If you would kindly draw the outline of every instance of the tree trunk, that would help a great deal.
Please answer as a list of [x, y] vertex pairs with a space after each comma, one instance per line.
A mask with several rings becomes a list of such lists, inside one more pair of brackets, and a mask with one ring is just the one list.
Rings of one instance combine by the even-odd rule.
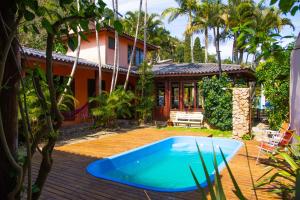
[[[75, 51], [76, 53], [75, 59], [73, 65], [71, 72], [69, 76], [67, 84], [63, 92], [63, 93], [59, 99], [58, 104], [59, 105], [63, 102], [64, 96], [67, 91], [67, 90], [70, 86], [74, 77], [77, 66], [80, 53], [81, 42], [81, 38], [79, 34], [78, 35], [78, 45]], [[77, 0], [77, 8], [79, 12], [80, 8], [79, 0]], [[80, 31], [79, 27], [77, 27], [78, 32]]]
[[[19, 85], [20, 77], [18, 71], [18, 67], [16, 63], [14, 58], [14, 54], [10, 51], [7, 58], [5, 68], [2, 85], [2, 87], [5, 82], [5, 88], [2, 89], [0, 96], [0, 106], [2, 118], [2, 122], [3, 128], [8, 146], [11, 153], [13, 157], [17, 160], [18, 134], [18, 109], [17, 96], [19, 89]], [[17, 183], [17, 176], [20, 176], [12, 167], [1, 145], [0, 146], [0, 199], [4, 198], [4, 199], [8, 198], [7, 195], [13, 190]], [[18, 49], [17, 42], [16, 40], [12, 43], [12, 47], [15, 54], [18, 55], [17, 60], [21, 61], [20, 60], [19, 50]], [[16, 176], [11, 177], [12, 172]]]
[[[190, 43], [192, 44], [190, 45], [191, 51], [191, 62], [194, 63], [194, 59], [193, 48], [193, 33], [191, 33], [190, 41], [191, 39]], [[192, 21], [192, 17], [190, 12], [189, 17], [189, 24], [191, 27]]]
[[205, 28], [205, 63], [208, 63], [208, 28]]
[[79, 34], [78, 35], [78, 45], [75, 51], [76, 51], [76, 54], [72, 69], [70, 74], [68, 80], [67, 84], [63, 92], [63, 93], [59, 99], [58, 104], [59, 105], [63, 102], [65, 94], [66, 93], [68, 88], [70, 87], [75, 74], [78, 62], [80, 51], [81, 42], [81, 38]]
[[140, 0], [139, 11], [137, 23], [136, 28], [134, 43], [130, 58], [130, 62], [129, 64], [127, 73], [126, 78], [124, 85], [124, 89], [126, 90], [128, 85], [130, 72], [133, 62], [133, 60], [135, 53], [136, 46], [139, 29], [140, 17], [140, 16], [142, 4], [142, 0]]
[[32, 194], [32, 200], [36, 200], [39, 199], [40, 196], [44, 185], [47, 179], [48, 175], [51, 170], [53, 162], [52, 157], [51, 157], [54, 146], [55, 146], [56, 138], [50, 137], [52, 138], [49, 138], [47, 145], [44, 146], [42, 152], [42, 161], [40, 165], [40, 169], [37, 177], [35, 182], [35, 186], [38, 187], [36, 191]]
[[[19, 84], [20, 78], [18, 70], [18, 65], [21, 59], [17, 42], [14, 38], [16, 29], [15, 23], [16, 17], [16, 0], [7, 1], [1, 2], [0, 12], [2, 19], [0, 19], [0, 44], [1, 48], [0, 53], [1, 60], [0, 75], [0, 112], [2, 120], [1, 120], [0, 124], [3, 128], [0, 134], [5, 137], [5, 141], [1, 139], [1, 141], [5, 142], [12, 157], [13, 161], [15, 161], [17, 157], [18, 133], [18, 109], [17, 96], [19, 88]], [[17, 178], [23, 175], [14, 169], [9, 160], [8, 156], [2, 143], [0, 143], [0, 199], [9, 199], [9, 193], [12, 192], [17, 184]], [[4, 28], [2, 20], [6, 25], [11, 29]], [[17, 199], [20, 197], [12, 195], [11, 198]], [[4, 53], [4, 47], [8, 47], [6, 53]], [[7, 37], [12, 34], [11, 38]]]
[[[114, 82], [113, 91], [115, 88], [117, 83], [119, 71], [119, 67], [120, 55], [119, 40], [119, 36], [117, 33], [116, 46], [116, 57], [117, 55], [116, 62], [116, 72]], [[117, 21], [118, 19], [118, 0], [115, 0], [115, 6], [117, 15], [116, 16]]]
[[147, 61], [147, 0], [145, 0], [145, 9], [144, 24], [144, 59], [146, 63]]
[[239, 49], [239, 55], [238, 64], [241, 64], [243, 62], [243, 58], [244, 50], [243, 49]]
[[220, 78], [222, 74], [221, 61], [221, 56], [219, 43], [220, 37], [219, 31], [219, 27], [216, 27], [216, 39], [215, 37], [216, 50], [218, 61], [219, 72], [219, 76]]
[[96, 38], [97, 49], [98, 59], [98, 82], [99, 80], [98, 84], [98, 88], [99, 94], [100, 96], [102, 92], [102, 70], [101, 55], [100, 48], [99, 37], [99, 33], [97, 29], [96, 28], [96, 24], [97, 24], [95, 21], [95, 26], [96, 32], [95, 30]]
[[[114, 57], [113, 71], [112, 75], [111, 84], [110, 92], [111, 94], [114, 88], [115, 78], [116, 74], [117, 58], [117, 45], [118, 33], [115, 29], [115, 42]], [[112, 0], [112, 5], [114, 13], [114, 18], [116, 21], [117, 17], [117, 13], [115, 5], [115, 0]]]
[[249, 56], [250, 53], [248, 51], [246, 58], [246, 64], [248, 64], [248, 60]]
[[[102, 92], [102, 69], [101, 56], [101, 52], [99, 38], [99, 33], [96, 27], [97, 27], [97, 23], [95, 20], [95, 29], [96, 39], [97, 49], [98, 65], [98, 88], [99, 86], [98, 91], [100, 96]], [[94, 0], [95, 5], [97, 4], [96, 2], [98, 1]]]
[[236, 63], [237, 65], [238, 61], [238, 54], [237, 41], [237, 37], [238, 37], [236, 33], [234, 35], [233, 47], [232, 52], [233, 50], [233, 56], [232, 60], [233, 58], [233, 63]]

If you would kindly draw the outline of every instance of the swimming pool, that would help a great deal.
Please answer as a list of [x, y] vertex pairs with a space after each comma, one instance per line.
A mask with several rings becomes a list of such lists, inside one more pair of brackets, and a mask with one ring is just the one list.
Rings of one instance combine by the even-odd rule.
[[232, 158], [243, 144], [237, 140], [221, 138], [214, 138], [187, 136], [175, 136], [147, 145], [110, 157], [92, 162], [87, 166], [87, 172], [96, 177], [132, 186], [149, 190], [165, 192], [175, 192], [195, 190], [196, 186], [190, 171], [189, 166], [193, 168], [200, 183], [204, 187], [207, 185], [204, 173], [197, 150], [196, 143], [197, 142], [200, 148], [209, 172], [211, 180], [213, 180], [214, 174], [212, 145], [214, 145], [216, 152], [219, 171], [225, 167], [225, 165], [223, 161], [218, 147], [220, 147], [225, 155], [228, 162]]

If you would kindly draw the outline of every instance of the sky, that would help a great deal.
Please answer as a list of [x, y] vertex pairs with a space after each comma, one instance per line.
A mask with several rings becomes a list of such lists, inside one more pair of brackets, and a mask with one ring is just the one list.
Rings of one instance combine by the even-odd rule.
[[[165, 28], [170, 31], [171, 35], [176, 37], [180, 39], [184, 39], [183, 33], [188, 22], [187, 17], [179, 17], [169, 24], [166, 18], [162, 18]], [[173, 0], [148, 0], [148, 13], [156, 13], [160, 15], [166, 8], [172, 7], [176, 7], [179, 5]], [[134, 11], [138, 10], [140, 0], [118, 0], [119, 10], [120, 14], [124, 14], [128, 11]], [[286, 27], [282, 30], [282, 35], [293, 35], [297, 36], [300, 31], [300, 11], [294, 16], [289, 15], [283, 16], [290, 18], [295, 27], [295, 32], [292, 28]], [[223, 60], [224, 59], [230, 57], [231, 57], [232, 47], [232, 40], [228, 40], [220, 43], [221, 56]], [[210, 41], [209, 49], [209, 53], [215, 54], [215, 48]], [[204, 44], [204, 39], [203, 34], [197, 34], [193, 37], [200, 37], [202, 47]], [[111, 5], [112, 0], [104, 0], [108, 7], [112, 9], [112, 3]], [[281, 43], [284, 45], [289, 43], [292, 39], [286, 39]], [[212, 33], [210, 33], [210, 37], [212, 41]], [[266, 1], [266, 5], [269, 5], [268, 1]], [[256, 0], [257, 2], [260, 0]]]

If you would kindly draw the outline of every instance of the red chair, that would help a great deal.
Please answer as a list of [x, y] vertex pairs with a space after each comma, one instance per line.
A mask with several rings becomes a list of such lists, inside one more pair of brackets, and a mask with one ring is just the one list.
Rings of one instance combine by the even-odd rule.
[[260, 146], [258, 146], [259, 148], [259, 152], [256, 160], [256, 164], [258, 163], [260, 156], [262, 152], [267, 153], [275, 153], [276, 149], [279, 148], [285, 148], [290, 142], [293, 136], [294, 132], [293, 130], [286, 130], [283, 134], [280, 132], [274, 132], [272, 136], [269, 140], [270, 141], [265, 141], [261, 142]]

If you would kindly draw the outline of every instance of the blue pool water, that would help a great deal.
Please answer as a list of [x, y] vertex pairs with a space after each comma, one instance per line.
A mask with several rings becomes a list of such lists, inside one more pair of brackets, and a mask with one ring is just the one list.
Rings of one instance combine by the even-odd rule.
[[222, 159], [219, 149], [220, 146], [228, 161], [229, 161], [243, 144], [237, 140], [218, 138], [197, 137], [189, 136], [179, 136], [165, 139], [127, 152], [104, 159], [98, 160], [91, 163], [87, 168], [88, 173], [96, 177], [121, 183], [149, 190], [171, 192], [187, 191], [196, 189], [196, 186], [190, 171], [189, 166], [193, 168], [200, 183], [204, 187], [207, 185], [202, 165], [201, 164], [197, 150], [196, 143], [197, 142], [200, 148], [210, 175], [211, 180], [213, 180], [214, 173], [213, 160], [213, 150], [212, 145], [214, 145], [216, 151], [218, 167], [220, 171], [225, 165]]

